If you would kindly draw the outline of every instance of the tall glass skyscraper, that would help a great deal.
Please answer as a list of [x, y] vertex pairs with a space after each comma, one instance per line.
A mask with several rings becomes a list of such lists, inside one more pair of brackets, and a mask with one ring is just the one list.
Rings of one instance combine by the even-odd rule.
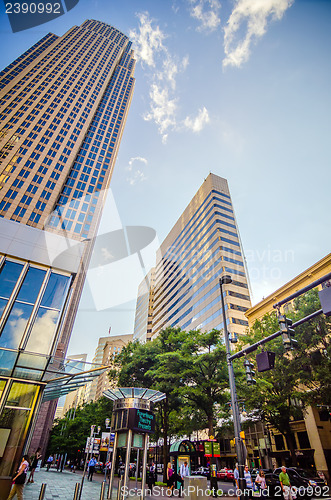
[[224, 295], [228, 330], [233, 341], [244, 333], [248, 325], [244, 312], [251, 306], [247, 275], [243, 251], [227, 181], [211, 172], [157, 251], [153, 299], [152, 339], [161, 329], [169, 326], [178, 327], [187, 331], [197, 329], [208, 331], [214, 328], [222, 330], [224, 326], [221, 305], [219, 279], [222, 275], [232, 275], [232, 284], [224, 286]]
[[[134, 71], [135, 63], [129, 39], [112, 26], [93, 20], [87, 20], [80, 26], [75, 26], [61, 37], [50, 33], [34, 45], [0, 73], [0, 314], [0, 435], [2, 443], [0, 461], [0, 480], [10, 475], [22, 451], [26, 449], [49, 373], [52, 356], [65, 357], [96, 233], [134, 89]], [[43, 406], [41, 413], [50, 416], [55, 408], [49, 403]], [[40, 439], [47, 441], [47, 432], [38, 424]]]

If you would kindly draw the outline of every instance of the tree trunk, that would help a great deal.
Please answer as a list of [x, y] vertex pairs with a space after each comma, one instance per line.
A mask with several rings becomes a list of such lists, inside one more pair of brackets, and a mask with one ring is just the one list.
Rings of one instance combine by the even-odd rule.
[[208, 416], [208, 426], [209, 436], [214, 436], [214, 431], [213, 418], [213, 414], [209, 415]]
[[290, 430], [289, 430], [284, 433], [284, 434], [287, 446], [290, 452], [292, 464], [291, 465], [295, 467], [298, 466], [297, 455], [296, 457], [295, 450], [295, 443], [294, 436], [291, 432]]

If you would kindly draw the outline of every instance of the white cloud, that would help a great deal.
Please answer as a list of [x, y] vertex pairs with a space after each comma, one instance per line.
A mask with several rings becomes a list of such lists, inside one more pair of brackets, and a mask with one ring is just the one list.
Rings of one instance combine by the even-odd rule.
[[[148, 13], [141, 13], [137, 15], [139, 22], [138, 30], [131, 30], [130, 37], [134, 43], [133, 47], [137, 56], [137, 60], [149, 67], [149, 69], [145, 79], [150, 80], [149, 96], [150, 100], [149, 110], [144, 113], [143, 117], [145, 121], [151, 121], [155, 123], [162, 138], [162, 142], [166, 143], [170, 131], [180, 130], [177, 117], [178, 113], [178, 99], [176, 96], [177, 76], [187, 69], [189, 63], [189, 59], [187, 55], [181, 59], [178, 56], [171, 54], [164, 42], [168, 37], [155, 23], [150, 17]], [[199, 122], [194, 123], [188, 122], [187, 128], [193, 130], [197, 130], [199, 126]], [[141, 172], [141, 176], [140, 180], [143, 180], [143, 173]], [[213, 3], [217, 0], [212, 0]]]
[[219, 16], [219, 12], [221, 5], [218, 0], [190, 0], [191, 7], [190, 12], [190, 16], [198, 20], [200, 24], [197, 31], [206, 31], [210, 32], [216, 30], [220, 24], [221, 20]]
[[129, 166], [125, 168], [131, 174], [127, 177], [127, 181], [128, 181], [130, 185], [133, 185], [137, 183], [137, 182], [141, 182], [147, 179], [147, 177], [141, 168], [137, 168], [136, 166], [137, 162], [139, 162], [146, 166], [148, 165], [148, 160], [142, 157], [134, 157], [129, 160], [128, 165]]
[[140, 23], [138, 32], [135, 30], [130, 30], [129, 37], [134, 42], [135, 56], [138, 61], [141, 60], [149, 66], [155, 66], [154, 58], [156, 54], [165, 50], [163, 42], [166, 36], [157, 25], [156, 29], [152, 27], [152, 20], [148, 17], [148, 13], [139, 13], [137, 16]]
[[[223, 67], [230, 66], [240, 67], [249, 57], [251, 44], [255, 42], [265, 34], [267, 27], [268, 21], [280, 20], [287, 9], [293, 4], [294, 0], [236, 0], [235, 6], [224, 29], [224, 46], [225, 58], [223, 61]], [[241, 38], [239, 32], [245, 22], [247, 24], [246, 31]]]
[[185, 127], [192, 131], [196, 133], [201, 131], [204, 127], [210, 120], [209, 115], [207, 110], [204, 106], [203, 109], [200, 109], [197, 116], [194, 118], [186, 117], [184, 121], [184, 123]]

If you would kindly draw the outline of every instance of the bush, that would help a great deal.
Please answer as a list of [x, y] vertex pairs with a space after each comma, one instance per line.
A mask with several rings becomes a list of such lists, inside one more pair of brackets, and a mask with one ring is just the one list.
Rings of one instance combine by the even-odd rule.
[[161, 482], [162, 481], [157, 481], [156, 483], [155, 481], [155, 486], [167, 486], [167, 483]]

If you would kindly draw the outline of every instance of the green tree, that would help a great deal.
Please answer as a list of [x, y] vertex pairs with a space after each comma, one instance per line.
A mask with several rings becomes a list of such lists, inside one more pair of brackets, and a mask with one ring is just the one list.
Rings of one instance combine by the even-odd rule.
[[156, 339], [145, 344], [132, 343], [122, 350], [121, 355], [117, 358], [118, 368], [118, 382], [120, 386], [134, 386], [152, 388], [165, 393], [166, 397], [159, 405], [159, 414], [160, 426], [163, 430], [164, 447], [164, 467], [168, 459], [168, 452], [167, 443], [170, 435], [189, 435], [196, 430], [208, 427], [210, 434], [214, 434], [216, 418], [220, 406], [228, 408], [227, 403], [229, 399], [228, 380], [225, 351], [219, 331], [215, 330], [208, 333], [202, 333], [198, 331], [185, 332], [178, 328], [169, 327], [161, 331]]
[[105, 427], [105, 418], [111, 418], [112, 412], [112, 401], [103, 397], [96, 402], [92, 402], [76, 409], [75, 418], [72, 418], [71, 412], [67, 412], [65, 417], [57, 420], [51, 432], [48, 448], [48, 453], [67, 453], [69, 459], [76, 457], [79, 450], [85, 450], [86, 440], [90, 435], [91, 425], [100, 426], [103, 430]]
[[[240, 394], [245, 399], [246, 409], [258, 412], [262, 420], [270, 424], [284, 435], [291, 457], [293, 465], [297, 465], [294, 436], [291, 431], [291, 421], [301, 419], [308, 404], [327, 404], [330, 399], [331, 380], [330, 363], [330, 322], [323, 317], [319, 317], [295, 328], [295, 337], [298, 342], [298, 347], [290, 351], [285, 351], [281, 338], [277, 338], [267, 344], [267, 349], [276, 352], [275, 368], [269, 371], [256, 374], [257, 385], [248, 387]], [[252, 344], [279, 330], [278, 320], [275, 312], [264, 316], [260, 321], [256, 321], [243, 342], [247, 344]], [[294, 312], [288, 315], [295, 321], [315, 311], [320, 308], [317, 291], [313, 290], [294, 301]], [[329, 389], [324, 390], [325, 383]]]

